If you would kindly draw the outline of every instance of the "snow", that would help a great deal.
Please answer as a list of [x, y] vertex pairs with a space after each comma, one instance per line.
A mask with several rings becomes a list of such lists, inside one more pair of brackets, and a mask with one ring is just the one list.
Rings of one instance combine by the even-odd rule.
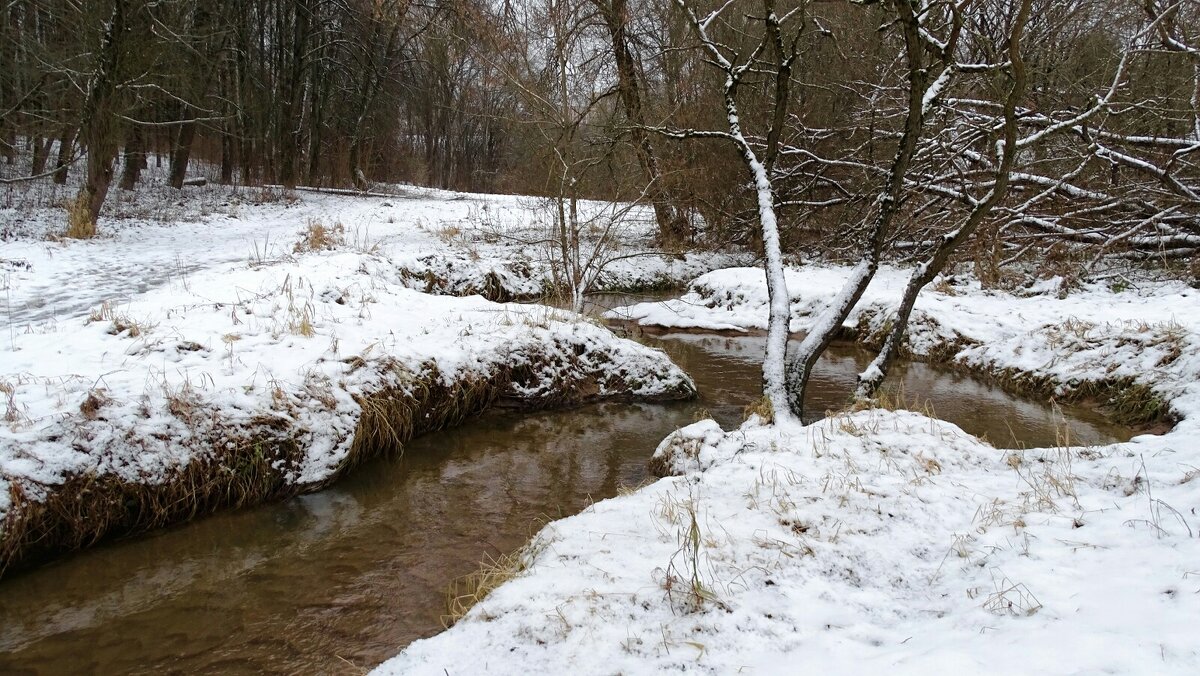
[[[527, 569], [488, 596], [447, 632], [414, 643], [377, 669], [376, 674], [516, 673], [796, 673], [1194, 674], [1200, 669], [1200, 647], [1192, 630], [1200, 605], [1200, 359], [1198, 291], [1171, 282], [1118, 291], [1094, 285], [1060, 298], [1052, 287], [1029, 289], [1026, 296], [984, 291], [972, 280], [946, 279], [922, 295], [912, 321], [917, 352], [956, 344], [955, 358], [977, 368], [1010, 369], [1055, 379], [1066, 387], [1087, 379], [1126, 378], [1152, 386], [1183, 419], [1168, 433], [1097, 448], [996, 449], [948, 423], [910, 412], [877, 410], [842, 413], [807, 427], [762, 425], [756, 417], [730, 432], [708, 419], [676, 431], [657, 448], [655, 465], [675, 475], [544, 527], [526, 550]], [[762, 331], [769, 315], [763, 271], [737, 268], [702, 275], [682, 299], [615, 310], [612, 315], [661, 326]], [[789, 271], [794, 331], [804, 331], [844, 284], [849, 268], [812, 266]], [[846, 324], [878, 332], [903, 289], [905, 271], [885, 267]]]
[[906, 412], [868, 411], [837, 417], [798, 432], [753, 426], [722, 434], [708, 421], [682, 430], [668, 441], [705, 460], [631, 495], [600, 502], [582, 514], [552, 523], [535, 537], [527, 571], [493, 592], [448, 632], [413, 643], [375, 674], [556, 673], [569, 666], [573, 673], [824, 673], [1196, 673], [1200, 651], [1190, 627], [1200, 610], [1199, 543], [1167, 509], [1156, 516], [1149, 495], [1185, 513], [1200, 497], [1200, 486], [1165, 446], [1116, 446], [1068, 456], [1056, 449], [1010, 454], [985, 445], [951, 425]]
[[[163, 285], [183, 285], [194, 271], [239, 263], [273, 260], [290, 256], [299, 231], [312, 221], [331, 227], [341, 222], [352, 249], [380, 249], [404, 274], [406, 285], [423, 291], [431, 274], [439, 278], [432, 290], [454, 294], [483, 289], [488, 272], [498, 272], [509, 295], [540, 297], [550, 276], [548, 245], [544, 242], [551, 214], [534, 198], [460, 193], [408, 187], [396, 196], [361, 196], [251, 189], [232, 191], [217, 185], [180, 192], [158, 186], [133, 194], [115, 190], [102, 217], [97, 241], [55, 242], [46, 239], [66, 226], [62, 210], [41, 208], [20, 202], [0, 210], [0, 272], [5, 282], [6, 320], [17, 329], [81, 315], [105, 300], [120, 301]], [[614, 262], [601, 282], [604, 288], [681, 285], [711, 269], [736, 265], [741, 256], [726, 254], [646, 255]], [[653, 217], [647, 210], [634, 210], [622, 234], [633, 251], [648, 251]], [[51, 193], [41, 199], [52, 202], [66, 194]], [[583, 209], [598, 209], [596, 203], [584, 203]], [[67, 283], [86, 278], [87, 285]]]
[[[521, 199], [412, 190], [409, 198], [300, 194], [291, 198], [212, 187], [175, 203], [169, 189], [120, 196], [100, 224], [102, 236], [92, 241], [49, 241], [44, 236], [61, 227], [62, 211], [21, 207], [0, 211], [7, 328], [0, 337], [0, 385], [6, 404], [5, 424], [0, 427], [0, 523], [17, 492], [39, 500], [69, 477], [91, 472], [137, 483], [163, 483], [188, 462], [218, 451], [211, 440], [264, 425], [282, 427], [305, 451], [295, 466], [275, 467], [294, 485], [315, 486], [330, 477], [347, 457], [360, 411], [359, 398], [387, 388], [410, 389], [416, 375], [435, 369], [444, 384], [496, 377], [503, 369], [529, 367], [529, 376], [508, 386], [508, 395], [533, 401], [552, 399], [563, 384], [594, 377], [598, 395], [662, 396], [688, 389], [691, 380], [662, 353], [623, 339], [577, 315], [538, 305], [497, 304], [478, 296], [428, 296], [422, 260], [436, 260], [454, 292], [502, 266], [520, 265], [526, 276], [501, 278], [512, 295], [540, 288], [549, 270], [536, 245], [521, 244], [538, 231], [536, 205]], [[685, 259], [637, 258], [613, 270], [612, 283], [633, 284], [690, 275], [727, 257], [696, 256]], [[319, 222], [334, 241], [328, 250], [307, 250], [305, 232]], [[634, 245], [651, 236], [647, 225], [634, 223], [629, 238]]]
[[[1193, 674], [1200, 670], [1200, 648], [1192, 628], [1200, 606], [1200, 292], [1175, 282], [1116, 290], [1095, 284], [1061, 297], [1052, 282], [1014, 294], [984, 291], [971, 279], [946, 278], [921, 295], [912, 320], [911, 347], [923, 355], [952, 346], [952, 358], [973, 369], [1014, 371], [1051, 379], [1066, 388], [1088, 380], [1126, 378], [1152, 387], [1182, 419], [1171, 432], [1104, 447], [998, 450], [946, 423], [911, 412], [874, 410], [840, 414], [816, 424], [763, 426], [756, 417], [728, 432], [709, 419], [678, 430], [659, 445], [657, 464], [675, 475], [546, 526], [526, 550], [527, 569], [489, 595], [448, 632], [414, 643], [377, 670], [379, 674], [575, 673], [928, 673], [932, 672]], [[106, 474], [134, 482], [159, 482], [203, 452], [215, 425], [250, 426], [266, 416], [284, 422], [306, 449], [299, 464], [278, 468], [298, 485], [319, 485], [345, 459], [363, 393], [411, 385], [410, 375], [434, 364], [444, 382], [490, 377], [512, 362], [550, 369], [516, 386], [517, 397], [546, 396], [568, 369], [599, 372], [599, 391], [623, 381], [645, 396], [687, 386], [689, 380], [663, 354], [614, 337], [601, 327], [552, 308], [421, 293], [429, 284], [455, 295], [497, 284], [511, 296], [540, 289], [549, 270], [536, 238], [538, 210], [526, 200], [412, 190], [404, 198], [299, 194], [295, 200], [205, 188], [179, 204], [159, 192], [120, 198], [93, 242], [46, 241], [61, 212], [17, 206], [0, 211], [0, 259], [9, 331], [0, 336], [6, 424], [0, 427], [0, 519], [16, 491], [36, 498], [76, 473]], [[748, 331], [765, 331], [770, 309], [763, 271], [739, 267], [701, 274], [729, 259], [699, 257], [635, 259], [616, 270], [611, 285], [700, 274], [683, 298], [613, 311], [643, 325]], [[853, 271], [838, 266], [811, 266], [787, 271], [792, 332], [815, 322]], [[908, 279], [904, 270], [881, 268], [847, 326], [879, 333]], [[296, 245], [310, 223], [343, 224], [340, 244], [317, 252]], [[545, 367], [547, 355], [575, 367]]]

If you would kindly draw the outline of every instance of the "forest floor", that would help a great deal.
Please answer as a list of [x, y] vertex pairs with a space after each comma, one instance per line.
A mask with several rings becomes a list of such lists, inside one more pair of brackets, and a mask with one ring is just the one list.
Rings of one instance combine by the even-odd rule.
[[[1200, 606], [1200, 292], [1175, 282], [1085, 287], [1059, 298], [1055, 281], [1016, 294], [986, 291], [966, 276], [948, 279], [922, 295], [912, 325], [913, 355], [993, 375], [1014, 386], [1066, 398], [1098, 397], [1130, 419], [1172, 418], [1174, 428], [1105, 447], [1075, 447], [1066, 434], [1058, 448], [998, 449], [926, 414], [881, 408], [843, 412], [806, 427], [765, 426], [754, 416], [739, 429], [724, 431], [713, 421], [700, 421], [669, 436], [656, 451], [656, 465], [674, 475], [546, 526], [519, 555], [516, 576], [488, 595], [446, 633], [414, 643], [377, 670], [381, 674], [553, 673], [570, 664], [574, 673], [1046, 673], [1194, 674], [1200, 669], [1200, 647], [1192, 628]], [[616, 310], [612, 315], [649, 325], [742, 331], [766, 326], [766, 293], [761, 270], [722, 270], [698, 278], [683, 299]], [[815, 266], [791, 271], [788, 282], [796, 307], [792, 328], [800, 332], [842, 284], [846, 268]], [[873, 285], [846, 330], [869, 344], [884, 326], [905, 280], [902, 271], [887, 268]]]
[[[65, 221], [62, 209], [16, 205], [0, 211], [0, 257], [7, 325], [0, 350], [0, 385], [5, 420], [0, 425], [0, 574], [9, 565], [88, 545], [102, 536], [144, 530], [226, 506], [247, 504], [320, 487], [368, 455], [392, 451], [414, 434], [452, 424], [500, 400], [528, 407], [554, 406], [606, 398], [679, 398], [693, 395], [691, 380], [662, 353], [618, 337], [592, 321], [542, 305], [494, 303], [472, 292], [500, 298], [540, 296], [550, 271], [545, 252], [543, 215], [532, 200], [409, 189], [397, 198], [207, 188], [180, 193], [163, 188], [115, 195], [94, 241], [56, 238]], [[715, 255], [633, 257], [615, 265], [605, 284], [622, 288], [667, 286], [733, 259]], [[623, 238], [629, 248], [649, 249], [647, 223], [632, 222]]]

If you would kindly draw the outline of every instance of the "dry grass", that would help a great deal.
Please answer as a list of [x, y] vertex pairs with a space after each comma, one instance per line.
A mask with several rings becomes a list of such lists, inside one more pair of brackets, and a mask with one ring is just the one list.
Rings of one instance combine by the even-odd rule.
[[305, 229], [301, 231], [299, 241], [295, 244], [293, 249], [294, 253], [314, 252], [330, 250], [343, 246], [345, 242], [346, 230], [343, 224], [337, 223], [331, 227], [327, 227], [318, 221], [310, 220]]
[[936, 283], [931, 286], [933, 290], [944, 295], [951, 296], [957, 296], [958, 293], [948, 279], [941, 277]]
[[487, 554], [477, 570], [454, 580], [446, 590], [446, 613], [441, 617], [444, 628], [448, 628], [464, 617], [469, 611], [501, 585], [511, 580], [528, 569], [545, 546], [535, 539], [517, 551], [495, 557]]
[[719, 597], [716, 575], [706, 550], [717, 545], [710, 537], [706, 537], [701, 527], [700, 502], [689, 485], [687, 496], [681, 496], [669, 491], [660, 497], [654, 518], [656, 527], [662, 535], [674, 535], [679, 546], [661, 573], [658, 581], [671, 603], [683, 612], [695, 612], [710, 604], [722, 609], [729, 610]]
[[312, 309], [311, 305], [306, 303], [304, 307], [293, 313], [293, 319], [289, 324], [288, 328], [290, 332], [303, 337], [312, 337], [317, 334], [312, 319]]
[[3, 418], [6, 423], [11, 427], [27, 421], [27, 417], [16, 401], [16, 387], [11, 383], [7, 381], [0, 381], [0, 395], [3, 395], [5, 402], [5, 412]]
[[616, 491], [618, 496], [625, 496], [632, 495], [645, 488], [656, 483], [657, 479], [652, 476], [647, 476], [639, 482], [632, 484], [622, 482], [618, 484]]
[[[894, 386], [885, 387], [880, 389], [875, 399], [869, 403], [869, 408], [878, 408], [891, 411], [898, 411], [902, 410], [920, 413], [930, 418], [938, 418], [936, 411], [930, 400], [922, 400], [919, 394], [907, 392], [902, 381]], [[862, 406], [862, 402], [856, 402], [855, 407]]]
[[82, 194], [67, 205], [67, 228], [63, 236], [73, 239], [91, 239], [97, 235], [96, 222], [92, 217], [86, 195]]
[[451, 224], [445, 224], [435, 230], [434, 234], [445, 243], [450, 244], [461, 238], [463, 233], [461, 227]]
[[99, 306], [90, 311], [85, 323], [110, 322], [108, 333], [115, 336], [122, 335], [132, 338], [140, 337], [154, 329], [155, 325], [134, 319], [126, 314], [116, 312], [114, 307], [106, 300]]
[[757, 415], [765, 424], [772, 424], [774, 420], [774, 413], [772, 403], [765, 394], [761, 397], [744, 408], [744, 418], [748, 420], [752, 416]]
[[116, 314], [112, 306], [108, 301], [104, 301], [100, 306], [96, 307], [91, 310], [85, 323], [89, 323], [111, 321]]
[[1038, 612], [1043, 606], [1024, 583], [1015, 583], [1006, 577], [994, 575], [994, 591], [986, 597], [982, 605], [984, 609], [997, 615], [1022, 616], [1029, 616]]
[[299, 197], [294, 190], [283, 188], [264, 186], [252, 197], [252, 201], [257, 204], [265, 204], [280, 203], [293, 204], [299, 201]]

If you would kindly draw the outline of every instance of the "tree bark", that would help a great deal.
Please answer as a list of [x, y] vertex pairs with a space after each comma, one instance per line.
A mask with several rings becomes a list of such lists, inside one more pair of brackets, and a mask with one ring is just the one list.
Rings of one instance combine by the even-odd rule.
[[[703, 22], [685, 0], [675, 1], [686, 12], [693, 30], [713, 63], [724, 73], [723, 98], [728, 132], [722, 136], [729, 139], [737, 150], [753, 181], [764, 253], [764, 265], [769, 301], [768, 330], [766, 350], [763, 366], [763, 383], [764, 395], [771, 406], [775, 424], [790, 425], [800, 422], [789, 406], [786, 381], [786, 361], [791, 302], [787, 286], [777, 219], [775, 191], [769, 171], [771, 148], [767, 149], [766, 164], [743, 134], [737, 100], [741, 78], [750, 68], [750, 64], [734, 65], [708, 34], [706, 27], [713, 15]], [[781, 80], [786, 81], [787, 69], [794, 55], [789, 56], [779, 51], [776, 66], [782, 68], [775, 79], [774, 106], [785, 108], [788, 104], [786, 87], [780, 88]], [[774, 0], [765, 0], [764, 31], [778, 31]]]
[[73, 128], [68, 128], [59, 136], [59, 147], [53, 177], [54, 184], [64, 185], [67, 181], [70, 163], [72, 158], [77, 131]]
[[231, 135], [227, 132], [223, 132], [221, 136], [221, 160], [220, 183], [224, 185], [232, 185], [235, 162], [233, 155], [235, 149], [235, 145]]
[[126, 142], [124, 154], [124, 165], [119, 187], [123, 190], [132, 191], [136, 186], [140, 178], [140, 173], [147, 165], [142, 131], [135, 124], [130, 130], [130, 135]]
[[30, 176], [38, 176], [44, 173], [48, 159], [52, 138], [47, 138], [35, 137], [33, 140], [33, 151], [32, 166]]
[[196, 125], [195, 121], [186, 121], [180, 127], [171, 157], [169, 177], [169, 184], [176, 189], [182, 189], [195, 137]]
[[640, 75], [635, 56], [630, 48], [627, 32], [629, 11], [627, 0], [592, 0], [599, 11], [608, 30], [618, 77], [618, 93], [630, 125], [630, 139], [648, 185], [647, 194], [652, 204], [659, 233], [659, 239], [661, 244], [676, 244], [685, 242], [691, 238], [691, 227], [687, 218], [674, 204], [665, 184], [657, 154], [646, 129], [646, 123], [642, 100]]
[[87, 177], [79, 197], [80, 202], [86, 207], [91, 227], [95, 225], [111, 184], [113, 173], [113, 162], [118, 146], [116, 118], [114, 113], [117, 79], [119, 75], [121, 41], [125, 32], [125, 13], [124, 0], [117, 0], [104, 31], [92, 82], [84, 108], [83, 123], [81, 129], [82, 140], [87, 149]]
[[288, 74], [285, 79], [284, 102], [281, 111], [278, 133], [279, 137], [279, 182], [288, 189], [296, 187], [298, 179], [297, 158], [302, 139], [302, 130], [296, 116], [301, 107], [301, 98], [304, 87], [304, 78], [308, 60], [307, 56], [312, 6], [308, 0], [300, 0], [294, 3], [294, 22]]

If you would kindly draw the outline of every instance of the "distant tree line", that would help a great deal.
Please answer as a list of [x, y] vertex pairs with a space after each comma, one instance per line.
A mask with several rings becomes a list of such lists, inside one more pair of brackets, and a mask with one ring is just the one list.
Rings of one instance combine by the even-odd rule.
[[[763, 162], [785, 251], [802, 245], [853, 258], [932, 253], [941, 234], [956, 230], [999, 180], [1005, 187], [963, 242], [985, 275], [1001, 276], [1005, 263], [1032, 250], [1078, 260], [1095, 254], [1188, 259], [1200, 246], [1200, 0], [1030, 0], [1023, 31], [1023, 83], [1005, 124], [1013, 77], [1007, 42], [1023, 3], [1016, 0], [526, 0], [3, 0], [0, 28], [0, 181], [64, 181], [74, 172], [81, 184], [76, 219], [93, 226], [110, 188], [136, 188], [149, 158], [164, 163], [168, 182], [179, 189], [198, 160], [223, 183], [368, 187], [375, 182], [408, 182], [445, 188], [547, 195], [567, 202], [583, 198], [638, 199], [652, 206], [663, 242], [685, 243], [700, 237], [759, 245], [761, 194], [745, 172], [743, 146], [727, 143], [731, 101], [742, 140]], [[996, 153], [1011, 125], [1020, 152]], [[735, 66], [713, 68], [718, 53]]]

